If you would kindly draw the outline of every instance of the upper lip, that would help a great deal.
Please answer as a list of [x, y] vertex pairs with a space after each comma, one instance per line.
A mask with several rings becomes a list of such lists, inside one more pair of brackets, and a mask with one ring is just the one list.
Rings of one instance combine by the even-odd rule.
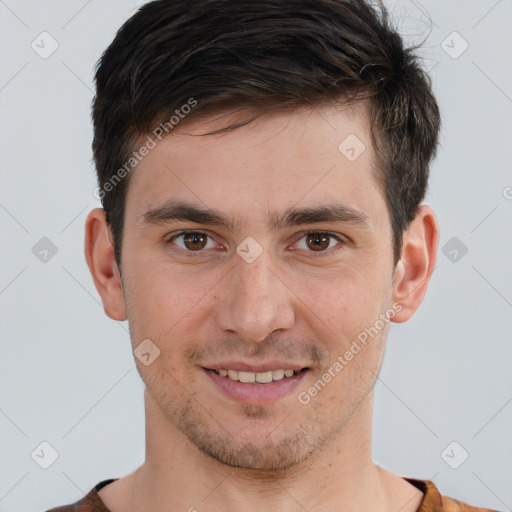
[[298, 371], [307, 367], [307, 365], [296, 364], [288, 362], [278, 361], [270, 361], [265, 363], [251, 364], [240, 362], [229, 362], [212, 363], [204, 366], [204, 368], [212, 370], [219, 370], [223, 369], [228, 370], [234, 370], [259, 373], [270, 371], [292, 369]]

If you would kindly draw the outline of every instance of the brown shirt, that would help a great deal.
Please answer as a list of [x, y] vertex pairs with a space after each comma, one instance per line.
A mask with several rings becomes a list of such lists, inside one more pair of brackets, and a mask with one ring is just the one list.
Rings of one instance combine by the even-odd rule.
[[[424, 494], [423, 498], [417, 512], [499, 512], [491, 509], [474, 507], [458, 500], [441, 495], [433, 482], [429, 480], [421, 480], [403, 477], [404, 479], [417, 488]], [[118, 479], [108, 479], [100, 482], [84, 497], [76, 503], [51, 509], [46, 512], [110, 512], [98, 495], [98, 491], [105, 486], [113, 482]]]

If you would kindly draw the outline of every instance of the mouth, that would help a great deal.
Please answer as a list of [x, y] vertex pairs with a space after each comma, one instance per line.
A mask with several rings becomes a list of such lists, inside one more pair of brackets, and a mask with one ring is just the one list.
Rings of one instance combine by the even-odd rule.
[[245, 365], [239, 364], [237, 368], [201, 368], [204, 372], [224, 396], [241, 403], [255, 405], [261, 405], [273, 403], [292, 393], [311, 369], [307, 367], [298, 367], [290, 368], [273, 365], [274, 369], [257, 368], [258, 371], [249, 371], [251, 368], [239, 369]]

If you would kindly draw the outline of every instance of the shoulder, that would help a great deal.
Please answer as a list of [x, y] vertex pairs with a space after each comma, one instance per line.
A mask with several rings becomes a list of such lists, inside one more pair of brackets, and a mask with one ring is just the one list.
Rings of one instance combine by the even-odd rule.
[[445, 512], [500, 512], [495, 510], [485, 508], [481, 508], [470, 505], [466, 503], [450, 497], [445, 496], [441, 496], [442, 502], [442, 511]]
[[404, 479], [422, 491], [424, 495], [424, 497], [417, 512], [500, 512], [492, 509], [477, 507], [451, 497], [446, 496], [441, 494], [435, 484], [429, 480], [423, 480], [408, 478]]
[[88, 494], [78, 501], [72, 504], [57, 507], [46, 511], [47, 512], [110, 512], [101, 499], [98, 494], [99, 490], [110, 483], [111, 483], [118, 479], [108, 479], [100, 482], [91, 489]]

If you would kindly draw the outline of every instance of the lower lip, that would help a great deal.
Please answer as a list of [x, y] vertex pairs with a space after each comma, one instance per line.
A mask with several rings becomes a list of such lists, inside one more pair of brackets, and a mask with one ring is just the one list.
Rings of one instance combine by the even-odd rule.
[[254, 405], [261, 405], [274, 402], [283, 397], [293, 392], [309, 370], [302, 370], [291, 377], [286, 377], [280, 380], [265, 384], [257, 383], [245, 383], [221, 376], [214, 372], [203, 368], [203, 370], [219, 389], [227, 396], [239, 402]]

